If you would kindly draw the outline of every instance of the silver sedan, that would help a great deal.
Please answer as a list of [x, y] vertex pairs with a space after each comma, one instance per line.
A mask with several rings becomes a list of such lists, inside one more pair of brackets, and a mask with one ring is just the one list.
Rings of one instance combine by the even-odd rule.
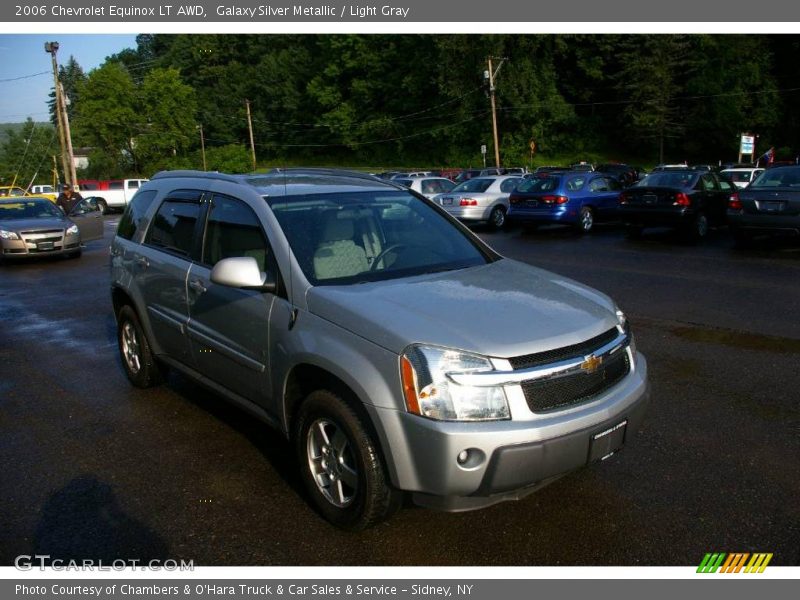
[[475, 178], [463, 182], [447, 193], [441, 194], [435, 197], [434, 201], [441, 205], [448, 213], [463, 221], [472, 222], [486, 222], [495, 229], [500, 229], [505, 225], [506, 217], [509, 207], [509, 196], [524, 179], [517, 176], [493, 176]]
[[410, 177], [406, 178], [398, 178], [393, 181], [404, 186], [432, 200], [438, 195], [452, 190], [456, 184], [448, 179], [440, 177]]
[[102, 214], [89, 200], [83, 199], [73, 207], [68, 218], [61, 209], [46, 198], [32, 197], [0, 200], [0, 260], [35, 256], [56, 255], [81, 256], [81, 242], [102, 238], [103, 234], [103, 225]]

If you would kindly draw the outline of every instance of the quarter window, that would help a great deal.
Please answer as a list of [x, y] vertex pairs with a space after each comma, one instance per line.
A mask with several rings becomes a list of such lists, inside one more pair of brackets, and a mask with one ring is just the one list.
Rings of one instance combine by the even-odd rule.
[[128, 240], [132, 239], [138, 226], [142, 224], [144, 217], [156, 196], [157, 192], [154, 189], [149, 191], [140, 191], [135, 195], [126, 209], [118, 225], [117, 235]]

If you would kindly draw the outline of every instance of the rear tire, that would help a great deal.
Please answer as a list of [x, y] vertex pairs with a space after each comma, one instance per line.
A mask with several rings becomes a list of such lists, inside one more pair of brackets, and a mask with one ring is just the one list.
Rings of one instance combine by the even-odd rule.
[[687, 226], [684, 233], [687, 240], [691, 243], [697, 243], [707, 238], [709, 226], [708, 219], [704, 212], [698, 211]]
[[96, 199], [96, 204], [101, 214], [104, 215], [108, 214], [108, 207], [104, 199]]
[[740, 229], [736, 229], [733, 231], [734, 243], [735, 248], [740, 249], [747, 249], [753, 247], [753, 236], [748, 232]]
[[506, 209], [501, 205], [494, 207], [491, 212], [489, 218], [489, 223], [490, 227], [494, 230], [500, 230], [505, 226], [506, 222]]
[[401, 506], [402, 494], [391, 486], [376, 442], [362, 418], [347, 402], [333, 392], [322, 389], [310, 393], [302, 403], [295, 421], [294, 436], [295, 448], [303, 482], [317, 509], [324, 518], [339, 528], [352, 531], [364, 530], [388, 518]]
[[579, 213], [577, 222], [575, 224], [575, 228], [576, 232], [583, 235], [591, 232], [593, 228], [595, 217], [593, 209], [591, 207], [583, 206]]
[[159, 384], [163, 381], [164, 373], [161, 366], [157, 363], [137, 315], [133, 308], [128, 304], [121, 308], [117, 317], [118, 331], [118, 345], [124, 369], [128, 378], [134, 386], [141, 388], [148, 388]]

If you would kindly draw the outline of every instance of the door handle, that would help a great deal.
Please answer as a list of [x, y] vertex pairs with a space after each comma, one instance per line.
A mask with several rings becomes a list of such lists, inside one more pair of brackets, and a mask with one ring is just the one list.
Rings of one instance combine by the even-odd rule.
[[193, 280], [189, 283], [189, 287], [198, 294], [206, 293], [207, 289], [200, 280]]

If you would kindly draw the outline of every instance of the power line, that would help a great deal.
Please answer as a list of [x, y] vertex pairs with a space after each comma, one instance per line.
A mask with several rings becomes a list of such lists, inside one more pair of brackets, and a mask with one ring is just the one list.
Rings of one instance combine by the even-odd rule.
[[0, 83], [16, 81], [35, 77], [48, 74], [51, 72], [49, 71], [45, 71], [41, 72], [28, 75], [16, 77], [14, 78], [0, 79]]

